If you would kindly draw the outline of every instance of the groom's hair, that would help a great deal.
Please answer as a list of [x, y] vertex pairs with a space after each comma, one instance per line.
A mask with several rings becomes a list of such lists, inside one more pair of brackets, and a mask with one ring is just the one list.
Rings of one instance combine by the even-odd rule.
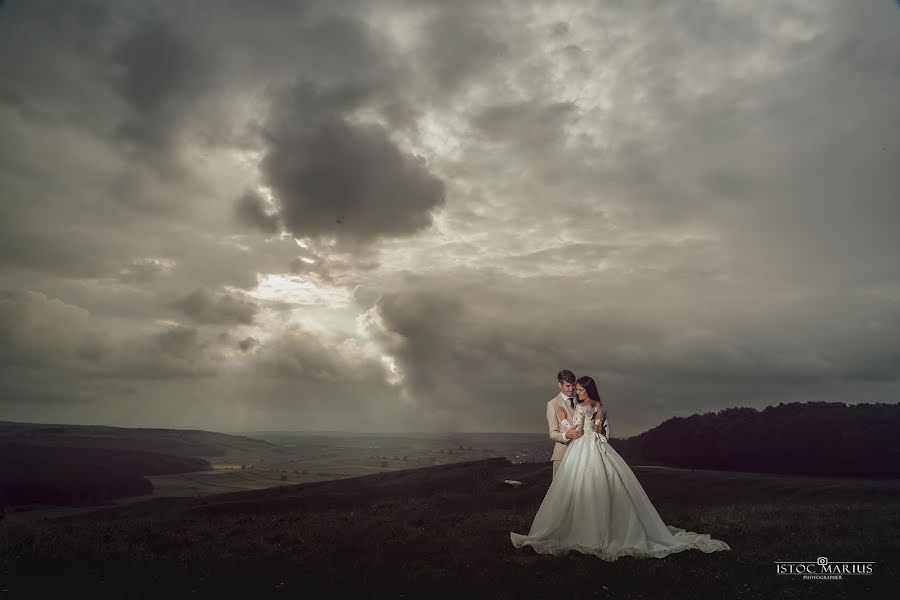
[[558, 374], [557, 378], [559, 383], [567, 382], [572, 384], [576, 383], [576, 376], [572, 371], [568, 370], [561, 370]]

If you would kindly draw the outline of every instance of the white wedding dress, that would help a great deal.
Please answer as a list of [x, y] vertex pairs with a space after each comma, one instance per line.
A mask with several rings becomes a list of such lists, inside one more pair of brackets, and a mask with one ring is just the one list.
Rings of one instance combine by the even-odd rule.
[[519, 548], [528, 545], [541, 554], [563, 554], [571, 550], [596, 556], [611, 562], [622, 556], [662, 558], [676, 552], [695, 548], [707, 553], [731, 549], [727, 543], [711, 538], [710, 534], [700, 534], [665, 525], [634, 474], [625, 461], [608, 442], [608, 418], [605, 423], [604, 436], [591, 431], [595, 407], [578, 405], [575, 416], [583, 425], [584, 435], [569, 442], [556, 474], [537, 512], [528, 535], [510, 533], [513, 545]]

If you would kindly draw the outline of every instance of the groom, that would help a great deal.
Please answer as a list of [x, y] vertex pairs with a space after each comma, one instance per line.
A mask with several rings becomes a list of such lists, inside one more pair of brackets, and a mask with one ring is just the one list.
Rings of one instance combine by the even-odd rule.
[[[549, 438], [555, 442], [551, 458], [552, 466], [552, 473], [554, 477], [567, 448], [569, 441], [582, 436], [584, 432], [580, 427], [571, 428], [575, 423], [575, 407], [578, 402], [575, 392], [576, 376], [572, 371], [563, 369], [559, 372], [557, 378], [560, 392], [547, 403], [546, 414], [549, 430]], [[558, 407], [562, 407], [567, 415], [565, 423], [561, 422], [558, 413]], [[593, 428], [597, 432], [597, 425]]]

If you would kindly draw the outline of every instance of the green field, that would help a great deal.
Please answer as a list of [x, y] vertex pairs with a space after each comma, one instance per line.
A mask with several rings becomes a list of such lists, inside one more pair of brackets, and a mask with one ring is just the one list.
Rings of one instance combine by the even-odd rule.
[[266, 452], [233, 452], [218, 458], [209, 457], [213, 471], [147, 477], [154, 485], [154, 496], [199, 496], [353, 477], [414, 468], [449, 464], [493, 457], [505, 457], [514, 462], [549, 461], [551, 444], [547, 436], [536, 434], [441, 434], [408, 437], [396, 435], [346, 434], [301, 434], [288, 433], [267, 435], [260, 438], [278, 445]]

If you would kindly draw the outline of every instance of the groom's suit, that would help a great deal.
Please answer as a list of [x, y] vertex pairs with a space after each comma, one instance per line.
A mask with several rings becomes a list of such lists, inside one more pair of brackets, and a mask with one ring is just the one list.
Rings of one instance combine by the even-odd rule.
[[546, 414], [549, 431], [549, 437], [555, 442], [551, 458], [554, 476], [565, 453], [569, 439], [565, 437], [565, 431], [569, 428], [561, 424], [556, 413], [557, 406], [562, 406], [566, 411], [569, 424], [574, 424], [575, 413], [568, 399], [560, 392], [547, 403]]

